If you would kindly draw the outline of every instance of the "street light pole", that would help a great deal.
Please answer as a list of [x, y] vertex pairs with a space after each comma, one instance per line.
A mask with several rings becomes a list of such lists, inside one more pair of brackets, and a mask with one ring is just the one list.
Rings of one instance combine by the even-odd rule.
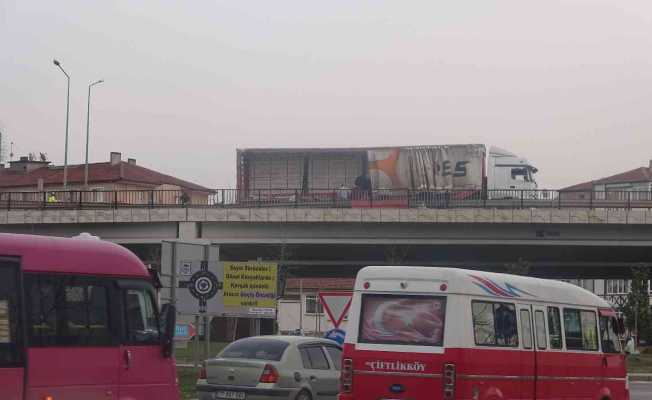
[[69, 111], [70, 89], [70, 77], [66, 71], [62, 67], [58, 60], [54, 59], [53, 62], [65, 75], [67, 78], [67, 94], [66, 117], [66, 125], [65, 144], [64, 163], [64, 167], [63, 184], [64, 190], [67, 186], [67, 175], [68, 153], [68, 145], [69, 129], [68, 131], [69, 123]]
[[93, 86], [104, 82], [103, 80], [99, 80], [89, 84], [88, 89], [87, 115], [86, 134], [86, 141], [85, 158], [84, 181], [84, 185], [87, 190], [88, 188], [88, 175], [89, 169], [88, 171], [89, 166], [88, 162], [89, 146], [89, 132], [90, 110], [90, 105], [91, 89]]

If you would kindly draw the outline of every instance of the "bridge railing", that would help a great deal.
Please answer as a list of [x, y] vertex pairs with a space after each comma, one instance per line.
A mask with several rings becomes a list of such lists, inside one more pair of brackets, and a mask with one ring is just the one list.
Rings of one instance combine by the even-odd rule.
[[376, 189], [369, 191], [343, 189], [313, 189], [308, 191], [297, 189], [256, 189], [252, 190], [230, 189], [217, 189], [206, 192], [188, 192], [181, 190], [129, 190], [107, 191], [103, 190], [33, 191], [0, 192], [0, 209], [88, 209], [150, 207], [223, 207], [256, 208], [261, 207], [360, 208], [374, 208], [378, 207], [393, 208], [499, 208], [510, 209], [543, 208], [632, 209], [639, 208], [652, 209], [652, 191], [568, 191], [546, 190], [422, 190], [400, 189]]

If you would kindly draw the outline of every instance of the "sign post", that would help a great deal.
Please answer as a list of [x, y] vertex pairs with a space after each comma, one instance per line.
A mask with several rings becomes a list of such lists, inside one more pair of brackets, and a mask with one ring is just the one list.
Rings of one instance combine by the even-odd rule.
[[335, 328], [338, 329], [344, 318], [347, 314], [351, 304], [352, 296], [353, 292], [349, 291], [334, 291], [332, 292], [319, 292], [319, 299]]

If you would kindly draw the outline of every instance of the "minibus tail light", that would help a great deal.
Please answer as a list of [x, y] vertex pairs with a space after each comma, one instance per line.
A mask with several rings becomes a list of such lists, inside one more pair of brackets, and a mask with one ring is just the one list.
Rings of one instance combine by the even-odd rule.
[[340, 379], [341, 386], [340, 391], [343, 393], [352, 393], [352, 388], [353, 366], [353, 362], [351, 358], [346, 358], [342, 360], [341, 378]]
[[446, 400], [453, 400], [455, 397], [455, 364], [444, 364], [443, 381], [443, 398]]
[[259, 382], [264, 383], [276, 383], [279, 377], [279, 375], [276, 369], [272, 365], [268, 364], [266, 364], [263, 371], [262, 375], [260, 377]]

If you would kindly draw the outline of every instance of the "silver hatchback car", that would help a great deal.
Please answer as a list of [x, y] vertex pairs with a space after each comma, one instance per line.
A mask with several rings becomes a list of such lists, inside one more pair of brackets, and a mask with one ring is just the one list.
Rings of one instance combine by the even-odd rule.
[[216, 358], [205, 361], [206, 381], [197, 383], [197, 392], [199, 400], [267, 400], [271, 398], [293, 400], [336, 400], [339, 389], [340, 368], [342, 351], [338, 343], [325, 339], [295, 336], [261, 336], [241, 339], [228, 345]]

